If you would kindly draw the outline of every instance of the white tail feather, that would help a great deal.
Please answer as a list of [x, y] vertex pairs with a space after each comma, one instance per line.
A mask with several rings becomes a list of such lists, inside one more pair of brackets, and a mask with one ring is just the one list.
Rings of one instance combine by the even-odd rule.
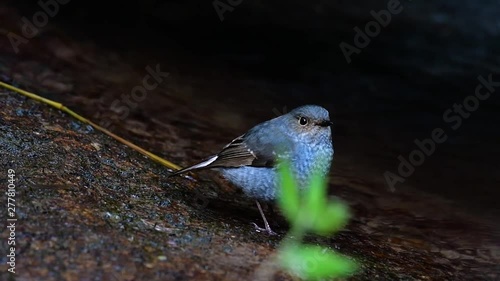
[[217, 160], [218, 156], [216, 155], [207, 160], [189, 167], [185, 168], [175, 172], [171, 176], [177, 175], [188, 171], [202, 168], [206, 167], [212, 163]]

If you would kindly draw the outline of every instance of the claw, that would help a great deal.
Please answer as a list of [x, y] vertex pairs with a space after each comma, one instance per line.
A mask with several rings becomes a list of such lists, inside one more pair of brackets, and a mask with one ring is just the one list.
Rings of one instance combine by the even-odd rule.
[[264, 228], [259, 227], [256, 223], [252, 223], [255, 228], [256, 231], [259, 232], [266, 232], [270, 235], [276, 235], [278, 234], [274, 232], [269, 226], [270, 225], [266, 225], [266, 227]]

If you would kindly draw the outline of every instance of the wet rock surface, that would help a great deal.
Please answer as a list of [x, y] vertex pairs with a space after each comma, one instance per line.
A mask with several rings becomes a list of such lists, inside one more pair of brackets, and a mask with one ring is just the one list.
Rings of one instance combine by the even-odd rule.
[[[138, 43], [126, 50], [112, 46], [113, 39], [80, 38], [55, 25], [22, 47], [22, 52], [15, 54], [5, 36], [0, 38], [0, 79], [60, 102], [127, 139], [181, 166], [190, 164], [212, 153], [256, 123], [273, 117], [299, 104], [312, 102], [323, 104], [331, 109], [337, 125], [335, 138], [336, 154], [330, 180], [330, 193], [348, 203], [353, 211], [353, 218], [345, 230], [330, 238], [311, 236], [306, 240], [337, 250], [359, 260], [363, 270], [352, 280], [498, 280], [500, 273], [500, 233], [495, 202], [498, 192], [491, 188], [499, 184], [496, 161], [481, 160], [481, 155], [498, 155], [498, 131], [492, 132], [488, 123], [462, 128], [466, 132], [456, 136], [407, 181], [391, 193], [385, 185], [383, 171], [397, 169], [397, 155], [411, 152], [413, 139], [429, 137], [432, 129], [442, 125], [441, 113], [454, 102], [461, 100], [474, 89], [476, 76], [489, 68], [480, 63], [458, 74], [432, 75], [433, 71], [424, 71], [420, 63], [404, 61], [394, 63], [403, 75], [397, 76], [394, 69], [378, 74], [374, 71], [351, 69], [333, 75], [319, 65], [313, 65], [307, 73], [286, 72], [283, 76], [292, 75], [289, 80], [253, 73], [251, 67], [233, 70], [234, 60], [223, 55], [204, 60], [202, 56], [178, 46], [151, 50]], [[194, 179], [180, 177], [167, 180], [168, 170], [64, 113], [1, 88], [0, 93], [0, 144], [2, 173], [14, 168], [17, 178], [17, 280], [253, 280], [265, 276], [272, 280], [293, 280], [285, 273], [272, 271], [272, 258], [277, 246], [286, 233], [286, 223], [279, 218], [278, 236], [271, 237], [254, 231], [251, 223], [261, 221], [253, 202], [208, 170], [193, 175]], [[143, 97], [132, 97], [132, 88], [142, 84], [149, 67], [154, 69], [158, 65], [168, 75]], [[0, 7], [6, 30], [14, 29], [19, 16], [13, 8]], [[494, 124], [497, 99], [490, 99], [478, 115]], [[2, 243], [0, 280], [8, 280], [6, 244]], [[431, 95], [448, 88], [447, 97], [432, 101]], [[445, 84], [457, 77], [470, 77], [457, 86]], [[375, 45], [365, 53], [375, 52], [382, 45]], [[5, 242], [10, 233], [3, 231], [0, 237]], [[381, 66], [383, 59], [367, 61]], [[423, 70], [418, 74], [410, 75], [414, 69]], [[1, 220], [6, 222], [6, 213], [2, 211]], [[418, 114], [426, 107], [428, 114]], [[237, 61], [248, 59], [238, 55]], [[421, 94], [431, 88], [430, 95]]]

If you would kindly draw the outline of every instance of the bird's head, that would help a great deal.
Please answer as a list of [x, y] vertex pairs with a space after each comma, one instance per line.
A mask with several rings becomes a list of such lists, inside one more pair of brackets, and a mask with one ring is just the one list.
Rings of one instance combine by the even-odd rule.
[[306, 105], [297, 108], [282, 116], [285, 121], [286, 122], [291, 134], [298, 136], [299, 138], [314, 142], [331, 141], [331, 127], [333, 124], [330, 120], [329, 113], [325, 108], [315, 105]]

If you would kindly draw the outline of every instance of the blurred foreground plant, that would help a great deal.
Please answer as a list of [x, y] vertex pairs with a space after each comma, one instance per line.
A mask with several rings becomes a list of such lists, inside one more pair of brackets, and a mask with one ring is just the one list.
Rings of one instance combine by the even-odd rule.
[[280, 166], [281, 192], [278, 203], [284, 215], [290, 223], [291, 227], [288, 234], [289, 238], [282, 243], [278, 255], [280, 265], [292, 274], [307, 280], [314, 280], [344, 277], [352, 274], [358, 269], [354, 261], [329, 249], [318, 246], [302, 244], [303, 237], [308, 233], [313, 233], [324, 236], [330, 235], [336, 232], [346, 225], [350, 216], [347, 206], [339, 202], [328, 202], [326, 190], [327, 183], [325, 178], [317, 174], [313, 176], [308, 187], [303, 192], [299, 192], [296, 182], [291, 171], [289, 163], [283, 162]]

